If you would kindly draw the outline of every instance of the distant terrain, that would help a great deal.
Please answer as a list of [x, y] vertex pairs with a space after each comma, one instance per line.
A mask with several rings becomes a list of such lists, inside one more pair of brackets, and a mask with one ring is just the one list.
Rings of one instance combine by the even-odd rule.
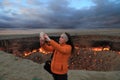
[[37, 34], [41, 32], [50, 33], [54, 33], [58, 34], [64, 32], [68, 32], [72, 35], [81, 35], [92, 34], [96, 34], [101, 35], [99, 34], [106, 35], [115, 35], [120, 36], [120, 29], [82, 29], [84, 30], [80, 29], [24, 29], [26, 30], [22, 29], [14, 29], [16, 30], [12, 29], [0, 29], [0, 35], [10, 35], [15, 34], [13, 35], [20, 34]]

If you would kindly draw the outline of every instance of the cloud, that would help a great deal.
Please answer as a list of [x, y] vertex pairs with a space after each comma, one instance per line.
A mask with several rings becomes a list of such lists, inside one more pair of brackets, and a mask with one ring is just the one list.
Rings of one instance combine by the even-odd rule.
[[87, 9], [77, 9], [70, 7], [69, 6], [69, 1], [71, 0], [43, 0], [46, 2], [44, 2], [37, 0], [15, 1], [11, 1], [5, 0], [0, 3], [0, 27], [2, 27], [6, 26], [9, 28], [47, 28], [64, 28], [69, 29], [67, 28], [77, 29], [86, 28], [84, 29], [95, 28], [112, 28], [114, 27], [119, 28], [120, 22], [120, 1], [114, 1], [112, 0], [112, 2], [108, 0], [91, 0], [95, 5]]

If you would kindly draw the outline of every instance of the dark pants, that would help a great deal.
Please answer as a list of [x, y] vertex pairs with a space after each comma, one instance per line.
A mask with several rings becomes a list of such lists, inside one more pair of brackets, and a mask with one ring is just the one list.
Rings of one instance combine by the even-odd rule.
[[68, 80], [68, 75], [66, 74], [61, 74], [63, 75], [59, 74], [52, 74], [54, 79], [55, 80]]

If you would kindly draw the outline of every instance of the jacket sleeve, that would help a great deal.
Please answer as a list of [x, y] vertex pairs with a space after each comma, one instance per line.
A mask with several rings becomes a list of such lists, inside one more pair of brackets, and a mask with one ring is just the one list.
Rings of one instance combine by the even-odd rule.
[[43, 46], [40, 47], [42, 48], [46, 51], [52, 52], [54, 49], [53, 47], [45, 43]]
[[53, 40], [51, 40], [50, 43], [53, 48], [63, 54], [67, 54], [71, 53], [71, 46], [69, 45], [62, 46]]

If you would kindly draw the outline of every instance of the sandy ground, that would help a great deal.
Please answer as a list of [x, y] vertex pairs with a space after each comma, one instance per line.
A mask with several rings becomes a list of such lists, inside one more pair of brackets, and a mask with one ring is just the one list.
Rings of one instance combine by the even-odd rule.
[[[0, 51], [0, 80], [53, 80], [52, 76], [43, 69], [43, 65], [45, 64], [38, 64], [30, 60], [20, 58], [13, 55], [12, 54], [8, 54], [2, 51]], [[120, 80], [120, 71], [116, 71], [104, 72], [92, 71], [76, 70], [69, 70], [68, 75], [68, 80]]]

